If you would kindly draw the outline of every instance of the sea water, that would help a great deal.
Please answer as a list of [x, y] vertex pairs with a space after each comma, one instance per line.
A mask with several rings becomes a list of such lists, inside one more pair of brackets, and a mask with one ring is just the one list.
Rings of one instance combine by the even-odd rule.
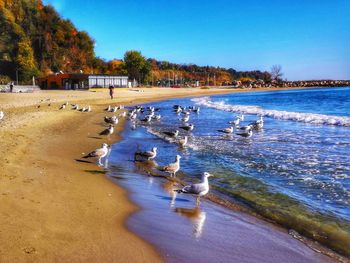
[[[199, 178], [202, 172], [207, 171], [215, 175], [210, 181], [213, 190], [225, 196], [236, 198], [262, 215], [290, 228], [296, 229], [303, 234], [329, 244], [340, 251], [344, 250], [349, 243], [350, 201], [350, 88], [330, 88], [328, 89], [309, 89], [282, 91], [250, 92], [234, 93], [226, 95], [169, 100], [151, 104], [158, 109], [162, 117], [160, 121], [152, 121], [149, 125], [141, 122], [130, 123], [123, 135], [132, 148], [147, 150], [154, 146], [158, 148], [157, 163], [163, 165], [172, 162], [177, 154], [181, 155], [181, 171], [185, 176], [185, 180], [193, 181]], [[241, 115], [245, 117], [240, 126], [247, 125], [263, 116], [264, 126], [261, 130], [255, 131], [249, 139], [234, 134], [228, 136], [217, 131], [230, 126], [229, 122]], [[195, 128], [191, 133], [178, 128], [183, 125], [181, 120], [182, 116], [175, 113], [172, 107], [176, 105], [201, 107], [199, 114], [191, 113], [189, 123], [194, 124]], [[184, 148], [179, 147], [175, 140], [167, 138], [162, 132], [180, 130], [179, 138], [188, 136], [188, 145]]]

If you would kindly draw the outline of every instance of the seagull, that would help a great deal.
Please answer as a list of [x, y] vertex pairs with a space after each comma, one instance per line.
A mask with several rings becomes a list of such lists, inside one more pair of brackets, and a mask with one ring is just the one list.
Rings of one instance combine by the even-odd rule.
[[236, 133], [237, 135], [248, 138], [252, 136], [253, 133], [251, 128], [246, 131], [241, 133]]
[[170, 137], [177, 137], [179, 133], [178, 129], [177, 131], [176, 129], [175, 132], [164, 132], [162, 133]]
[[136, 161], [136, 156], [139, 156], [147, 158], [147, 160], [149, 160], [154, 159], [157, 155], [157, 147], [153, 147], [151, 151], [149, 151], [139, 152], [139, 151], [135, 153], [135, 159]]
[[72, 105], [72, 110], [79, 110], [79, 106], [77, 103], [76, 105]]
[[105, 111], [110, 112], [111, 110], [111, 105], [109, 105], [105, 110]]
[[137, 114], [135, 113], [131, 115], [130, 115], [129, 119], [131, 120], [135, 120], [137, 118]]
[[246, 132], [253, 128], [253, 125], [251, 124], [237, 128], [241, 131], [242, 131]]
[[92, 106], [88, 105], [87, 110], [86, 108], [84, 112], [91, 112], [91, 107]]
[[180, 120], [183, 122], [188, 122], [190, 118], [190, 117], [191, 116], [187, 115], [185, 116]]
[[103, 143], [101, 147], [101, 148], [96, 149], [96, 150], [91, 152], [87, 155], [82, 158], [89, 158], [94, 157], [98, 158], [98, 161], [99, 165], [102, 165], [101, 160], [104, 156], [105, 157], [108, 153], [108, 148], [109, 146], [105, 143]]
[[241, 119], [237, 116], [235, 120], [234, 121], [230, 121], [229, 124], [235, 124], [233, 125], [237, 127], [238, 126], [239, 126]]
[[194, 107], [193, 112], [198, 113], [200, 112], [200, 107], [199, 107], [195, 109]]
[[0, 111], [0, 120], [4, 118], [4, 114], [5, 115], [3, 111]]
[[119, 114], [119, 117], [124, 117], [125, 118], [127, 113], [124, 111], [123, 113]]
[[216, 131], [224, 133], [228, 134], [232, 134], [234, 130], [235, 129], [231, 126], [232, 127], [221, 129], [222, 130], [218, 130]]
[[181, 156], [179, 155], [177, 155], [174, 163], [171, 163], [167, 165], [162, 167], [158, 167], [159, 170], [169, 173], [171, 175], [175, 176], [176, 174], [176, 172], [178, 172], [180, 168], [180, 162]]
[[66, 105], [67, 104], [62, 104], [59, 109], [60, 110], [65, 109]]
[[108, 117], [106, 116], [105, 115], [104, 120], [106, 123], [114, 124], [118, 124], [118, 120], [117, 116]]
[[188, 140], [188, 138], [186, 135], [184, 138], [179, 140], [178, 142], [181, 147], [183, 147], [187, 144]]
[[161, 119], [161, 115], [157, 114], [159, 115], [156, 115], [152, 116], [152, 119], [159, 120]]
[[99, 135], [109, 135], [113, 134], [114, 130], [114, 127], [111, 123], [108, 128], [99, 133]]
[[201, 182], [199, 183], [187, 185], [181, 189], [173, 190], [179, 193], [191, 194], [197, 196], [197, 201], [196, 199], [197, 207], [200, 203], [200, 197], [204, 196], [205, 195], [209, 192], [209, 188], [208, 177], [213, 176], [207, 172], [204, 172], [202, 176]]
[[180, 128], [187, 131], [192, 131], [194, 129], [194, 125], [192, 124], [187, 125], [178, 127]]
[[145, 115], [145, 118], [140, 120], [140, 121], [145, 122], [151, 122], [152, 116], [151, 115], [147, 115], [146, 117]]
[[252, 122], [251, 124], [253, 127], [253, 128], [258, 130], [263, 128], [264, 123], [263, 116], [260, 116], [260, 119], [255, 121], [256, 122]]

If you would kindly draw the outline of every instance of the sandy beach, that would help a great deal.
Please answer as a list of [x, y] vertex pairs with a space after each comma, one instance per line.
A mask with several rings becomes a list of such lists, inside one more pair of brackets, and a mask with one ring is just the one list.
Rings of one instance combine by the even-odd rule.
[[[225, 90], [214, 90], [186, 89], [182, 90], [166, 89], [146, 89], [143, 92], [116, 90], [117, 99], [110, 101], [107, 91], [94, 92], [74, 91], [46, 91], [28, 94], [0, 94], [0, 109], [5, 112], [5, 117], [0, 124], [0, 153], [3, 157], [0, 161], [1, 168], [0, 177], [0, 192], [1, 204], [0, 211], [1, 233], [0, 238], [2, 245], [0, 249], [1, 262], [32, 262], [75, 261], [104, 262], [113, 261], [117, 258], [121, 263], [129, 260], [133, 262], [150, 261], [154, 262], [161, 261], [161, 257], [152, 247], [124, 228], [126, 216], [138, 208], [127, 200], [127, 192], [105, 178], [96, 165], [88, 163], [81, 163], [74, 161], [85, 153], [98, 147], [102, 142], [92, 138], [97, 132], [102, 130], [103, 109], [109, 104], [126, 104], [157, 100], [178, 96], [189, 96], [229, 92]], [[66, 101], [83, 105], [91, 105], [94, 112], [84, 113], [68, 110], [59, 111], [59, 106]], [[115, 136], [108, 141], [109, 145], [119, 138]], [[118, 130], [123, 126], [119, 123]]]
[[[0, 221], [1, 225], [0, 236], [0, 262], [127, 262], [160, 262], [164, 260], [155, 248], [125, 228], [125, 219], [139, 208], [129, 201], [127, 191], [113, 183], [104, 176], [104, 171], [93, 163], [76, 162], [84, 154], [100, 146], [102, 140], [96, 140], [96, 134], [104, 128], [103, 116], [108, 115], [102, 110], [108, 105], [127, 105], [171, 98], [228, 93], [237, 90], [219, 89], [192, 89], [146, 88], [141, 92], [122, 89], [116, 89], [116, 99], [110, 101], [107, 90], [95, 91], [44, 91], [28, 94], [0, 94], [0, 110], [5, 111], [5, 118], [0, 121], [0, 164], [2, 168], [0, 174]], [[59, 110], [59, 106], [66, 101], [84, 106], [91, 105], [92, 113], [84, 113], [70, 110], [70, 105], [64, 110]], [[111, 144], [118, 140], [118, 135], [114, 135], [105, 141]], [[124, 126], [120, 122], [117, 126], [117, 134]]]

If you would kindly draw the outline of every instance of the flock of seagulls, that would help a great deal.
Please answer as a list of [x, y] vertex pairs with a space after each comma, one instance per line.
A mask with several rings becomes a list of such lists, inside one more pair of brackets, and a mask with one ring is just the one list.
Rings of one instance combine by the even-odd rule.
[[[170, 142], [175, 142], [181, 147], [185, 147], [188, 142], [188, 135], [180, 137], [179, 129], [188, 132], [192, 132], [195, 128], [194, 124], [188, 122], [191, 120], [191, 114], [200, 112], [200, 108], [194, 106], [186, 107], [178, 105], [173, 105], [173, 112], [179, 115], [178, 119], [181, 123], [178, 127], [178, 129], [163, 131], [160, 133], [167, 138], [171, 139]], [[264, 121], [262, 116], [257, 120], [246, 125], [241, 125], [244, 120], [244, 115], [239, 115], [229, 122], [230, 126], [222, 129], [218, 129], [217, 132], [228, 134], [235, 134], [239, 136], [248, 138], [253, 135], [253, 130], [258, 130], [263, 129]], [[159, 108], [149, 107], [135, 106], [126, 113], [127, 118], [135, 124], [136, 122], [147, 125], [151, 125], [154, 120], [160, 120], [162, 116], [157, 113], [161, 110]], [[197, 196], [197, 205], [200, 201], [200, 197], [206, 195], [209, 191], [209, 186], [208, 177], [213, 176], [206, 172], [202, 174], [202, 179], [200, 183], [187, 185], [181, 189], [174, 190], [178, 193], [191, 194]], [[181, 157], [180, 155], [176, 155], [174, 162], [164, 166], [158, 166], [157, 169], [166, 173], [175, 178], [177, 172], [180, 170], [180, 161]], [[157, 148], [153, 146], [152, 150], [144, 151], [139, 150], [135, 152], [135, 161], [147, 161], [155, 159], [157, 156]]]
[[[142, 124], [150, 124], [152, 121], [161, 119], [161, 115], [155, 113], [161, 110], [153, 107], [149, 107], [145, 108], [141, 106], [136, 106], [127, 113], [128, 119], [133, 122], [137, 121]], [[190, 184], [180, 189], [173, 190], [177, 193], [190, 194], [196, 196], [196, 202], [198, 206], [200, 203], [200, 198], [209, 192], [209, 185], [208, 178], [212, 175], [206, 172], [203, 173], [201, 182], [196, 184]], [[191, 113], [196, 113], [197, 115], [200, 111], [200, 107], [183, 107], [179, 105], [174, 105], [173, 110], [177, 115], [182, 115], [178, 120], [182, 123], [178, 128], [184, 130], [185, 132], [189, 132], [193, 131], [195, 126], [189, 122]], [[157, 166], [157, 170], [161, 171], [168, 174], [172, 177], [175, 177], [181, 166], [180, 162], [181, 156], [176, 154], [174, 162], [168, 164], [163, 166]], [[185, 147], [188, 142], [188, 136], [179, 137], [179, 129], [175, 129], [177, 130], [162, 131], [162, 135], [171, 139], [181, 147]], [[152, 150], [144, 151], [136, 150], [134, 157], [134, 161], [149, 161], [155, 159], [158, 153], [156, 147], [153, 147]]]
[[[71, 110], [74, 110], [82, 112], [91, 112], [92, 110], [90, 105], [89, 105], [86, 107], [81, 107], [77, 104], [71, 104]], [[63, 110], [67, 108], [69, 106], [69, 102], [66, 102], [62, 104], [59, 108], [59, 110]]]

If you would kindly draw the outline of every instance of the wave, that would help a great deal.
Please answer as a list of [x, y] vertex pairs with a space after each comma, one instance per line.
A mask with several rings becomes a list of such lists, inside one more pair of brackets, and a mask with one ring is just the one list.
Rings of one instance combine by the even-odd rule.
[[325, 115], [321, 114], [309, 113], [294, 112], [275, 110], [265, 109], [261, 107], [257, 106], [243, 105], [235, 105], [227, 104], [223, 101], [216, 101], [218, 102], [211, 101], [209, 97], [203, 97], [199, 98], [193, 98], [192, 101], [198, 105], [216, 109], [230, 112], [234, 112], [242, 114], [256, 115], [278, 119], [294, 121], [314, 124], [323, 125], [343, 126], [348, 127], [350, 126], [350, 117], [340, 116]]

